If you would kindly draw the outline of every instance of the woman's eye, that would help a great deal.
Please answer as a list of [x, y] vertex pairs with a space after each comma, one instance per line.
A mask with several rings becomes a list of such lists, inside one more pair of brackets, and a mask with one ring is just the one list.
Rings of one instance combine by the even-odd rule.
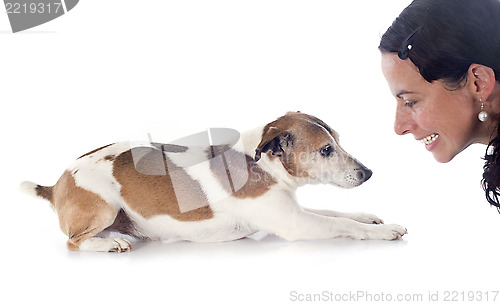
[[328, 145], [326, 146], [320, 150], [321, 155], [324, 157], [329, 157], [333, 151], [333, 149], [331, 145]]
[[411, 108], [418, 102], [413, 100], [408, 100], [407, 102], [406, 100], [404, 105], [407, 107]]

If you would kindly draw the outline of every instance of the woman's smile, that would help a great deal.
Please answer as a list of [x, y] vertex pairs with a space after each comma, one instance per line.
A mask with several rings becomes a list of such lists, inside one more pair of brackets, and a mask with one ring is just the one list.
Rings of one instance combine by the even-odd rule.
[[437, 144], [439, 138], [439, 134], [438, 133], [434, 133], [430, 135], [423, 138], [419, 140], [421, 143], [425, 144], [425, 148], [429, 151], [431, 151]]
[[426, 145], [430, 145], [436, 141], [439, 137], [439, 135], [438, 133], [434, 133], [430, 135], [429, 135], [418, 140], [419, 141], [424, 144]]

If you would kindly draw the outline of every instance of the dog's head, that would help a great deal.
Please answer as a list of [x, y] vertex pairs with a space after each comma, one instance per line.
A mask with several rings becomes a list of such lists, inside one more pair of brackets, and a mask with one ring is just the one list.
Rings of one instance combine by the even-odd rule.
[[321, 183], [333, 184], [345, 188], [350, 188], [358, 186], [369, 179], [372, 174], [370, 170], [343, 150], [338, 143], [338, 134], [325, 123], [316, 117], [298, 112], [288, 112], [287, 114], [268, 124], [264, 127], [261, 140], [255, 152], [255, 160], [258, 161], [264, 153], [272, 160], [278, 158], [283, 166], [289, 174], [306, 183], [316, 184]]

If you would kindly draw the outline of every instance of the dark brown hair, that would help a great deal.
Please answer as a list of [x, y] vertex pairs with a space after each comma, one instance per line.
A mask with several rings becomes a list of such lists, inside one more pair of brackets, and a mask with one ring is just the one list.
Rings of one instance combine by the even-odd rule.
[[498, 135], [500, 135], [500, 122], [497, 128], [497, 136], [490, 142], [486, 151], [484, 159], [485, 163], [483, 167], [484, 171], [483, 173], [482, 186], [485, 192], [487, 201], [492, 205], [496, 207], [500, 214], [500, 192], [499, 188], [500, 184], [500, 138]]
[[[500, 82], [500, 0], [414, 0], [408, 7], [404, 9], [381, 38], [379, 49], [382, 52], [398, 53], [399, 58], [403, 60], [409, 59], [414, 63], [422, 77], [429, 82], [441, 80], [458, 88], [465, 81], [469, 67], [473, 64], [479, 64], [490, 67], [494, 71], [496, 80]], [[489, 144], [484, 158], [485, 162], [482, 183], [488, 202], [500, 211], [500, 126], [496, 136]]]

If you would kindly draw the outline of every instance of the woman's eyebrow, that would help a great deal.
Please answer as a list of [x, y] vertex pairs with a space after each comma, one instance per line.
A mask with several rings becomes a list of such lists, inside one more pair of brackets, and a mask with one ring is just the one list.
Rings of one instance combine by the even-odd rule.
[[403, 95], [408, 94], [413, 94], [414, 92], [404, 90], [402, 91], [401, 91], [397, 94], [396, 95], [397, 98], [402, 98]]

